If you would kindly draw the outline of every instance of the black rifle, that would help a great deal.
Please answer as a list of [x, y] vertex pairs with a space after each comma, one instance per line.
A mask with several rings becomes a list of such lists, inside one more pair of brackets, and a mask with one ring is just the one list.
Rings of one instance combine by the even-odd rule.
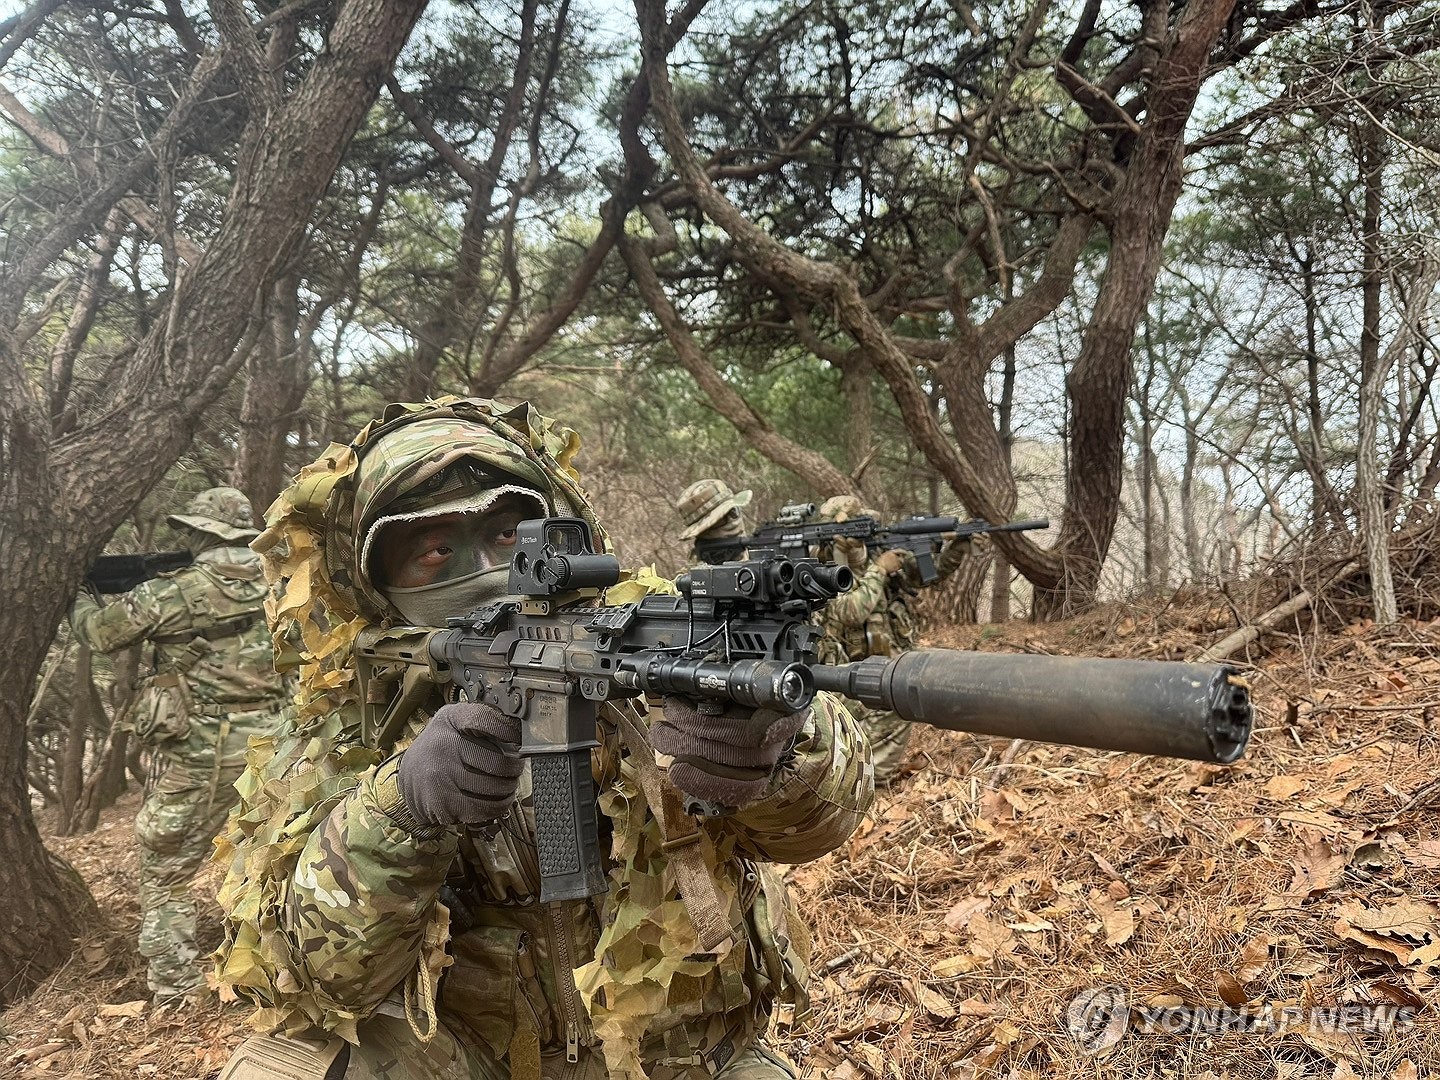
[[[644, 694], [685, 696], [717, 714], [727, 703], [792, 711], [807, 707], [819, 687], [939, 728], [1224, 763], [1238, 759], [1250, 734], [1251, 712], [1246, 686], [1230, 666], [923, 650], [834, 667], [815, 665], [813, 612], [854, 583], [848, 567], [777, 557], [695, 568], [675, 579], [679, 595], [651, 595], [622, 606], [595, 606], [600, 592], [623, 577], [616, 557], [596, 553], [589, 526], [581, 519], [555, 518], [520, 523], [509, 579], [511, 596], [458, 618], [440, 631], [409, 627], [363, 630], [355, 645], [361, 689], [363, 735], [369, 745], [388, 746], [404, 719], [439, 685], [455, 682], [466, 700], [482, 701], [521, 721], [520, 753], [530, 760], [542, 902], [585, 897], [606, 890], [590, 761], [599, 703]], [[371, 705], [374, 678], [406, 676], [383, 717]]]
[[807, 558], [812, 549], [831, 545], [837, 538], [852, 538], [864, 542], [869, 552], [898, 549], [908, 550], [915, 555], [921, 584], [929, 584], [939, 578], [934, 559], [946, 541], [998, 532], [1030, 531], [1049, 528], [1048, 519], [1018, 521], [997, 525], [981, 520], [962, 522], [954, 517], [913, 516], [888, 525], [869, 517], [856, 517], [843, 522], [798, 523], [783, 517], [763, 526], [752, 536], [696, 540], [695, 555], [706, 563], [717, 564], [736, 559], [743, 551], [751, 558], [784, 557]]
[[174, 571], [193, 564], [193, 557], [188, 551], [175, 551], [117, 555], [102, 555], [95, 560], [85, 578], [85, 584], [95, 592], [102, 594], [117, 594], [130, 591], [143, 582], [163, 573]]

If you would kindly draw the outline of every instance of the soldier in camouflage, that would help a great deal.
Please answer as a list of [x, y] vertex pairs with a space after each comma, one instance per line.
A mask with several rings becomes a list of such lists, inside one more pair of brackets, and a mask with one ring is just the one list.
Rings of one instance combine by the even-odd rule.
[[750, 490], [735, 492], [724, 481], [717, 479], [702, 479], [688, 486], [676, 502], [676, 509], [686, 526], [679, 535], [681, 540], [724, 539], [746, 535], [746, 524], [741, 510], [751, 502], [752, 494]]
[[[871, 560], [863, 541], [842, 537], [833, 544], [834, 550], [821, 552], [822, 557], [849, 565], [856, 577], [854, 589], [826, 605], [818, 617], [823, 636], [817, 658], [823, 663], [842, 664], [878, 655], [893, 655], [916, 648], [917, 626], [910, 599], [921, 584], [913, 552], [902, 550], [883, 551]], [[868, 737], [877, 784], [895, 780], [905, 763], [912, 725], [891, 712], [872, 709], [858, 703], [848, 703]], [[863, 508], [857, 497], [844, 495], [830, 498], [817, 510], [816, 521], [839, 522], [858, 517], [880, 517], [876, 511]], [[935, 562], [940, 581], [952, 574], [969, 551], [969, 540], [947, 541]]]
[[[570, 465], [578, 440], [525, 405], [509, 410], [480, 399], [443, 398], [425, 405], [394, 405], [346, 446], [332, 446], [271, 508], [268, 531], [257, 541], [277, 590], [276, 640], [298, 657], [301, 684], [294, 729], [256, 749], [225, 844], [232, 866], [220, 897], [228, 925], [217, 977], [258, 1007], [251, 1021], [266, 1033], [242, 1044], [221, 1076], [226, 1080], [289, 1077], [625, 1080], [785, 1080], [796, 1071], [763, 1041], [777, 999], [806, 1012], [808, 936], [772, 863], [808, 862], [839, 845], [858, 824], [874, 793], [863, 737], [843, 705], [825, 695], [799, 715], [734, 711], [708, 718], [682, 699], [602, 705], [593, 762], [610, 889], [592, 900], [540, 904], [533, 793], [517, 753], [518, 723], [485, 705], [454, 700], [453, 689], [413, 681], [416, 671], [357, 673], [351, 646], [359, 627], [435, 626], [504, 593], [517, 522], [554, 513], [582, 516], [605, 538]], [[362, 722], [361, 701], [388, 715], [379, 729], [397, 733], [380, 746]], [[606, 599], [622, 603], [668, 582], [622, 582]], [[685, 794], [729, 811], [713, 818], [685, 813]]]
[[86, 592], [74, 602], [69, 618], [79, 639], [94, 649], [110, 653], [143, 641], [149, 651], [149, 664], [131, 716], [135, 735], [152, 751], [152, 781], [135, 823], [140, 852], [141, 953], [148, 959], [147, 982], [157, 1004], [203, 991], [195, 940], [196, 908], [190, 892], [192, 879], [205, 860], [232, 804], [249, 736], [271, 734], [277, 726], [286, 695], [274, 670], [272, 648], [262, 611], [266, 591], [259, 559], [244, 543], [257, 535], [249, 502], [239, 490], [223, 486], [198, 494], [185, 512], [167, 518], [195, 559], [192, 566], [151, 579], [102, 607]]

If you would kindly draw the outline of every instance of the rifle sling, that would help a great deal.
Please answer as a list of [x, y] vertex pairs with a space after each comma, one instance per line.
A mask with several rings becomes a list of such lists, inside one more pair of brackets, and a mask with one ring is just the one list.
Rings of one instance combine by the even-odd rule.
[[734, 943], [733, 929], [728, 918], [728, 903], [720, 893], [704, 854], [713, 844], [694, 816], [685, 813], [679, 793], [660, 773], [648, 737], [631, 707], [621, 706], [617, 711], [620, 717], [619, 729], [637, 773], [642, 790], [659, 826], [663, 847], [668, 855], [668, 868], [674, 875], [683, 903], [697, 932], [701, 951], [725, 954]]

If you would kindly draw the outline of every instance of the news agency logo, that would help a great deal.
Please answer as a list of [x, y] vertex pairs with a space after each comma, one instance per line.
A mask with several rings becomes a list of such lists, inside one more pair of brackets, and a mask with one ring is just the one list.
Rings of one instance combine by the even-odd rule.
[[1116, 985], [1085, 989], [1071, 1001], [1066, 1010], [1066, 1026], [1072, 1038], [1087, 1052], [1096, 1053], [1120, 1042], [1129, 1026], [1129, 1008], [1124, 990]]
[[1358, 1034], [1410, 1029], [1415, 1023], [1416, 1008], [1383, 1004], [1353, 1003], [1308, 1007], [1264, 1005], [1213, 1008], [1186, 1006], [1163, 1007], [1144, 1005], [1131, 1006], [1123, 988], [1114, 985], [1083, 990], [1066, 1006], [1065, 1027], [1072, 1038], [1084, 1051], [1095, 1054], [1116, 1044], [1130, 1031], [1140, 1035], [1183, 1035], [1301, 1031], [1313, 1034]]

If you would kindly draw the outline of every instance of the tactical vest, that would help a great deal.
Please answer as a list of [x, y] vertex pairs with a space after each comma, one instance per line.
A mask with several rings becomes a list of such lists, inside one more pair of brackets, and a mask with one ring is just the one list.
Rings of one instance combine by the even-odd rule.
[[910, 605], [909, 595], [901, 588], [892, 585], [887, 587], [883, 603], [868, 615], [863, 624], [856, 626], [844, 626], [833, 620], [822, 619], [821, 626], [824, 638], [818, 650], [818, 659], [823, 663], [833, 664], [859, 661], [872, 656], [887, 656], [913, 650], [917, 643], [917, 623]]
[[141, 681], [148, 700], [138, 708], [134, 727], [139, 738], [159, 744], [172, 756], [228, 765], [241, 764], [248, 735], [267, 733], [276, 723], [287, 696], [281, 678], [274, 672], [272, 645], [263, 610], [266, 589], [258, 557], [245, 548], [226, 547], [203, 552], [192, 566], [163, 576], [173, 587], [190, 623], [183, 629], [151, 638], [153, 673]]

